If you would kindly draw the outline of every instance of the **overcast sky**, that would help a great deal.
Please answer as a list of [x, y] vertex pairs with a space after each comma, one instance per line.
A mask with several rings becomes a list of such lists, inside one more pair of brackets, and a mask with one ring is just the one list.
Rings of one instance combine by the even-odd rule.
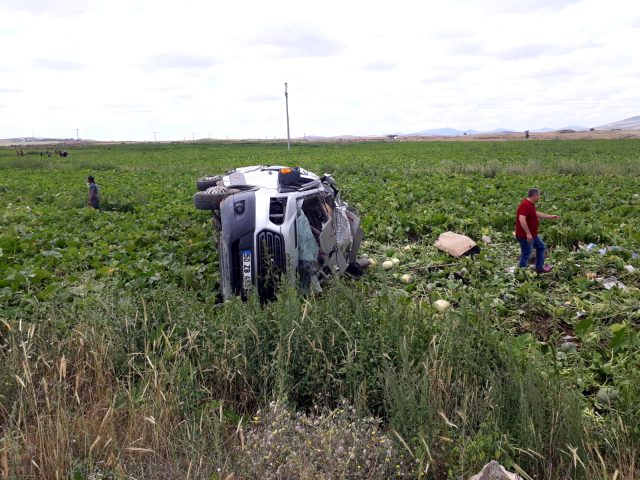
[[195, 138], [286, 138], [284, 82], [288, 82], [291, 136], [407, 133], [438, 127], [485, 130], [502, 127], [521, 130], [572, 125], [596, 126], [640, 114], [640, 0], [559, 0], [337, 1], [312, 2], [183, 0], [179, 2], [142, 0], [0, 0], [0, 138], [31, 136], [76, 137], [103, 140], [154, 140], [179, 140]]

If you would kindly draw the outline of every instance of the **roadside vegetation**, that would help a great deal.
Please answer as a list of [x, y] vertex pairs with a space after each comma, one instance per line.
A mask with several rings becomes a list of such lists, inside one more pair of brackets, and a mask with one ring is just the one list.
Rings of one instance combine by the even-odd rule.
[[[17, 159], [13, 150], [0, 150], [0, 478], [87, 479], [195, 478], [468, 478], [493, 458], [528, 479], [632, 479], [640, 477], [640, 164], [638, 140], [557, 141], [302, 144], [288, 154], [281, 144], [139, 144], [70, 148], [68, 158], [44, 158], [35, 150]], [[346, 201], [360, 212], [367, 239], [362, 251], [378, 263], [361, 279], [334, 279], [318, 297], [304, 297], [285, 287], [275, 302], [263, 306], [254, 298], [215, 305], [219, 278], [210, 217], [192, 207], [195, 178], [251, 164], [291, 164], [336, 177]], [[515, 270], [519, 248], [512, 235], [515, 209], [528, 187], [543, 189], [541, 210], [562, 215], [559, 223], [543, 222], [541, 229], [555, 271], [545, 276]], [[478, 256], [454, 259], [432, 247], [439, 233], [450, 230], [473, 237], [482, 248]], [[86, 208], [86, 175], [93, 175], [101, 188], [102, 212]], [[389, 270], [380, 267], [386, 259], [398, 259]], [[439, 309], [436, 300], [446, 300], [451, 307]]]

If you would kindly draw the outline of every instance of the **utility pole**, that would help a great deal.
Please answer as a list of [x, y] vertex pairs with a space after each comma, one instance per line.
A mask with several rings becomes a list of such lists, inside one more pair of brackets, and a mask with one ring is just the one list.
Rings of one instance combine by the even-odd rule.
[[154, 132], [154, 142], [158, 141], [157, 140], [156, 134], [159, 133], [154, 131], [153, 134]]
[[195, 139], [195, 133], [192, 133], [192, 141], [196, 140]]
[[78, 128], [74, 129], [76, 130], [76, 140], [79, 141], [79, 130]]
[[289, 84], [285, 83], [285, 93], [286, 109], [287, 129], [287, 143], [288, 151], [290, 151], [290, 136], [289, 121], [288, 100], [288, 85]]

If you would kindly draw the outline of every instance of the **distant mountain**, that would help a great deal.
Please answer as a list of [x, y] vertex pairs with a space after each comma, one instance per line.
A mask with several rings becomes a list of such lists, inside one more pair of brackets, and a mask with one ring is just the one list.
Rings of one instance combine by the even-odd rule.
[[462, 135], [466, 132], [452, 128], [438, 128], [436, 129], [429, 129], [404, 135], [407, 136], [457, 136]]
[[620, 121], [614, 122], [597, 127], [596, 126], [596, 130], [636, 130], [640, 129], [640, 116], [635, 116]]
[[454, 136], [470, 135], [496, 133], [512, 133], [515, 131], [513, 130], [505, 128], [501, 128], [485, 131], [480, 131], [472, 129], [462, 130], [451, 128], [438, 128], [436, 129], [429, 129], [407, 134], [403, 134], [402, 136], [445, 136], [449, 137]]
[[516, 131], [511, 129], [503, 128], [496, 128], [498, 129], [488, 130], [490, 131], [476, 132], [479, 133], [515, 133]]
[[587, 127], [582, 126], [570, 125], [571, 126], [566, 126], [559, 129], [557, 130], [567, 130], [582, 131], [586, 131], [590, 129]]

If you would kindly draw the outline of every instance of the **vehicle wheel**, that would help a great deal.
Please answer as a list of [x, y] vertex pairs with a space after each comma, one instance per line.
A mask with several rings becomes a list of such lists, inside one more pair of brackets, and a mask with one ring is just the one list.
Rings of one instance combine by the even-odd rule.
[[203, 210], [218, 210], [221, 202], [226, 198], [235, 192], [223, 187], [214, 187], [204, 191], [199, 191], [194, 196], [194, 205], [196, 209]]
[[204, 176], [197, 180], [196, 184], [198, 191], [204, 191], [211, 187], [217, 186], [218, 182], [223, 178], [219, 175], [215, 175], [213, 176]]

